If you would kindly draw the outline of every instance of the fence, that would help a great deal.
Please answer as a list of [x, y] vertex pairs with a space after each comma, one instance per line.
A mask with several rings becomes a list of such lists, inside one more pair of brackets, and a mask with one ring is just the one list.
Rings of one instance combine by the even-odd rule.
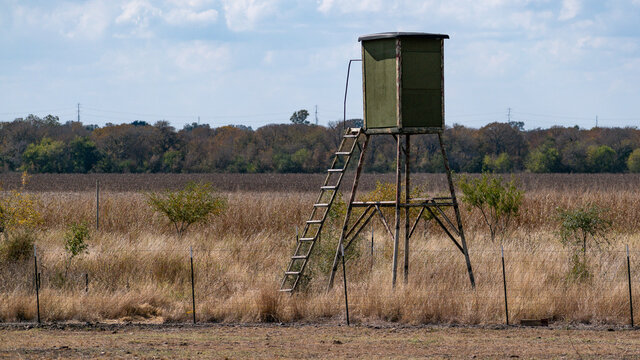
[[[348, 303], [341, 283], [328, 301], [323, 291], [324, 279], [316, 268], [317, 284], [300, 294], [304, 301], [331, 307], [326, 314], [341, 315], [345, 304], [360, 318], [378, 317], [389, 321], [430, 322], [461, 321], [510, 324], [528, 317], [549, 317], [553, 320], [634, 324], [633, 295], [640, 278], [632, 267], [639, 251], [601, 249], [584, 258], [589, 265], [586, 274], [576, 273], [571, 262], [572, 252], [540, 249], [524, 250], [515, 246], [504, 248], [470, 248], [470, 254], [477, 282], [475, 290], [470, 288], [461, 255], [456, 250], [412, 249], [409, 284], [390, 290], [388, 278], [390, 264], [388, 250], [383, 244], [372, 245], [362, 240], [359, 255], [346, 263]], [[264, 251], [244, 248], [202, 248], [177, 247], [164, 249], [133, 249], [93, 250], [71, 263], [61, 249], [36, 248], [32, 263], [15, 263], [1, 272], [0, 292], [5, 299], [4, 319], [12, 318], [6, 304], [25, 300], [25, 293], [32, 292], [34, 303], [26, 303], [34, 308], [32, 320], [40, 322], [43, 311], [45, 320], [75, 318], [72, 311], [64, 313], [46, 307], [60, 308], [56, 301], [70, 300], [81, 302], [92, 294], [115, 301], [130, 294], [145, 292], [164, 309], [174, 309], [173, 320], [197, 322], [199, 313], [253, 311], [251, 305], [238, 299], [244, 296], [259, 300], [255, 292], [263, 288], [277, 289], [285, 254], [277, 255], [282, 261], [265, 258], [265, 262], [246, 260], [264, 257]], [[102, 312], [97, 318], [110, 318], [109, 313], [97, 306], [83, 311]], [[210, 321], [211, 315], [203, 316], [199, 320]], [[108, 300], [103, 300], [102, 306], [109, 307]], [[310, 314], [317, 310], [302, 310]]]

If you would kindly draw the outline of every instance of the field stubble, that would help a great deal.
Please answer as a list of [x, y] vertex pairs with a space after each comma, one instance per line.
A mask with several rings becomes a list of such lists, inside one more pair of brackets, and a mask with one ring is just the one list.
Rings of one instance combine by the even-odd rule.
[[[193, 246], [196, 275], [196, 313], [200, 321], [226, 322], [293, 321], [335, 321], [342, 318], [344, 311], [341, 285], [326, 294], [326, 274], [320, 266], [312, 267], [315, 276], [305, 291], [292, 296], [278, 294], [277, 287], [295, 242], [295, 227], [303, 225], [317, 192], [251, 191], [224, 191], [230, 203], [225, 214], [191, 230], [180, 240], [162, 217], [152, 213], [140, 192], [102, 192], [100, 230], [93, 230], [88, 253], [73, 260], [65, 277], [66, 258], [61, 236], [69, 223], [83, 221], [93, 223], [95, 216], [95, 195], [88, 191], [44, 191], [32, 187], [43, 208], [43, 221], [37, 233], [42, 276], [41, 307], [43, 320], [186, 322], [191, 318], [189, 256], [189, 246]], [[528, 174], [522, 214], [515, 223], [516, 230], [504, 241], [511, 321], [526, 318], [546, 318], [565, 323], [600, 323], [623, 324], [629, 322], [624, 243], [632, 248], [632, 267], [640, 260], [639, 211], [640, 199], [637, 178], [613, 176], [605, 179], [621, 181], [608, 186], [602, 176], [540, 177], [537, 181]], [[379, 221], [374, 222], [374, 256], [370, 257], [369, 231], [357, 244], [355, 259], [347, 263], [352, 320], [360, 322], [396, 321], [409, 324], [440, 323], [488, 324], [505, 322], [499, 245], [488, 240], [479, 213], [464, 209], [463, 213], [477, 285], [477, 290], [471, 290], [462, 256], [433, 224], [422, 224], [412, 239], [409, 283], [393, 291], [390, 286], [392, 242]], [[594, 202], [610, 209], [613, 227], [607, 243], [589, 253], [590, 280], [583, 282], [568, 281], [570, 251], [562, 247], [556, 234], [555, 209]], [[32, 261], [4, 264], [0, 270], [0, 321], [21, 321], [35, 318]], [[337, 232], [335, 223], [327, 228], [317, 255], [331, 256]], [[640, 272], [634, 270], [632, 283], [638, 287]], [[84, 273], [89, 274], [89, 290], [85, 292]], [[561, 183], [561, 179], [571, 179], [569, 189]]]

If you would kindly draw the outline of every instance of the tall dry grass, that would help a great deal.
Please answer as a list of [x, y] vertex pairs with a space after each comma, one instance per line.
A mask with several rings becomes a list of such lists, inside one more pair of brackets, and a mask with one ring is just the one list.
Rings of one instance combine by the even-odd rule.
[[[94, 222], [96, 201], [92, 192], [37, 192], [42, 208], [43, 222], [37, 232], [42, 287], [41, 305], [43, 320], [119, 321], [188, 321], [191, 317], [189, 246], [193, 246], [196, 275], [196, 312], [200, 321], [337, 321], [344, 316], [341, 282], [329, 293], [324, 292], [328, 275], [312, 267], [315, 276], [306, 289], [293, 296], [278, 294], [277, 287], [294, 245], [295, 227], [304, 223], [316, 192], [228, 192], [229, 208], [225, 214], [189, 231], [181, 240], [165, 220], [151, 211], [140, 193], [106, 192], [102, 194], [100, 230], [93, 230], [88, 253], [73, 260], [66, 275], [67, 258], [63, 248], [62, 237], [67, 225], [79, 221]], [[584, 191], [580, 188], [560, 190], [543, 188], [527, 192], [515, 230], [504, 242], [511, 320], [535, 317], [551, 318], [561, 322], [577, 322], [625, 324], [628, 320], [625, 243], [632, 248], [632, 265], [640, 262], [640, 239], [638, 235], [640, 194], [630, 190], [620, 191], [601, 188]], [[369, 233], [355, 245], [356, 258], [347, 263], [352, 318], [362, 322], [395, 321], [406, 323], [502, 323], [504, 319], [499, 245], [489, 242], [479, 213], [462, 210], [477, 284], [475, 291], [471, 289], [462, 256], [433, 224], [419, 226], [411, 244], [410, 279], [406, 286], [401, 278], [397, 290], [391, 290], [392, 242], [379, 221], [374, 222], [374, 257], [369, 256]], [[556, 234], [555, 208], [597, 202], [610, 209], [614, 227], [608, 239], [611, 243], [589, 253], [590, 279], [581, 283], [569, 278], [571, 252], [562, 247]], [[0, 270], [0, 321], [20, 321], [34, 319], [35, 313], [32, 259], [24, 262], [2, 263]], [[327, 228], [317, 255], [332, 256], [336, 231]], [[634, 270], [633, 281], [636, 288], [640, 280], [640, 272]], [[84, 273], [89, 274], [89, 290], [85, 292]]]

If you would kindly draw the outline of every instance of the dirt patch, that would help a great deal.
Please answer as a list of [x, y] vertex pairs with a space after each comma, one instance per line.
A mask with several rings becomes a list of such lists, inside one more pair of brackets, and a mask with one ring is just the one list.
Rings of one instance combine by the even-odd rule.
[[378, 326], [304, 325], [220, 325], [212, 324], [195, 326], [182, 324], [166, 325], [142, 324], [79, 324], [52, 324], [41, 327], [26, 324], [2, 325], [0, 329], [0, 357], [55, 358], [84, 358], [88, 357], [121, 358], [225, 358], [234, 359], [257, 358], [448, 358], [640, 358], [640, 332], [621, 328], [598, 328], [580, 329], [505, 327], [395, 327], [386, 324]]

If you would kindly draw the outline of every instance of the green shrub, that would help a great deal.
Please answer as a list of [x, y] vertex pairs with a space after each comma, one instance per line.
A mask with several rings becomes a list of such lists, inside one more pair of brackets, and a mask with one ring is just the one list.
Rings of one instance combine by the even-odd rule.
[[61, 274], [60, 285], [64, 284], [73, 258], [85, 252], [88, 246], [87, 241], [90, 236], [88, 225], [85, 223], [73, 223], [68, 228], [63, 237], [65, 250], [68, 255], [65, 268], [64, 277]]
[[478, 178], [469, 178], [466, 176], [461, 177], [458, 182], [463, 194], [462, 201], [470, 206], [469, 211], [475, 208], [481, 212], [484, 222], [488, 226], [491, 240], [495, 241], [496, 236], [500, 234], [502, 240], [509, 228], [511, 221], [518, 216], [520, 207], [522, 202], [523, 192], [519, 190], [513, 177], [510, 182], [504, 183], [501, 176], [484, 173]]
[[589, 271], [586, 254], [587, 246], [587, 242], [590, 237], [596, 245], [603, 239], [606, 241], [604, 237], [611, 226], [611, 221], [605, 217], [607, 211], [595, 205], [590, 205], [567, 210], [563, 209], [558, 209], [557, 217], [560, 222], [560, 235], [562, 244], [568, 247], [573, 251], [570, 259], [571, 267], [569, 274], [570, 280], [583, 281], [590, 279], [591, 275]]
[[604, 216], [608, 211], [596, 205], [590, 205], [571, 209], [557, 209], [558, 212], [557, 217], [560, 222], [560, 232], [561, 242], [566, 246], [579, 249], [585, 254], [587, 249], [587, 242], [590, 237], [595, 244], [600, 243], [607, 231], [610, 229], [612, 222]]
[[90, 237], [88, 225], [85, 223], [72, 223], [68, 228], [64, 235], [64, 247], [68, 254], [70, 259], [75, 257], [86, 251], [88, 245], [86, 242]]
[[212, 215], [217, 215], [222, 213], [226, 208], [227, 202], [223, 197], [216, 195], [210, 183], [198, 183], [190, 182], [183, 189], [176, 191], [154, 192], [146, 194], [148, 204], [156, 211], [165, 215], [174, 226], [177, 234], [181, 237], [190, 225], [207, 220]]

